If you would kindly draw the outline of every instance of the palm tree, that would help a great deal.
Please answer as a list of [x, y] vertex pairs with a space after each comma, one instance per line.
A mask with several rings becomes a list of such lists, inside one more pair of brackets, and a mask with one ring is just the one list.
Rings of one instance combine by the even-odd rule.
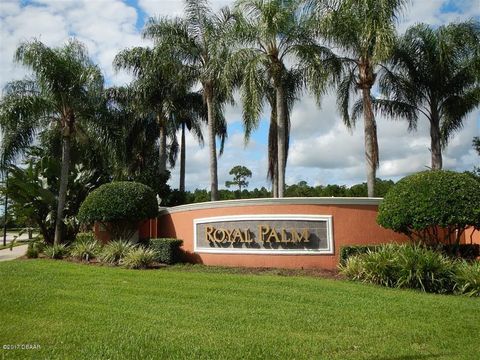
[[[197, 139], [200, 144], [203, 145], [203, 136], [201, 122], [202, 120], [206, 119], [206, 113], [202, 95], [197, 92], [190, 92], [177, 99], [176, 103], [178, 104], [175, 114], [175, 123], [181, 134], [180, 149], [180, 169], [179, 190], [184, 193], [185, 189], [186, 152], [186, 130], [190, 131]], [[174, 163], [177, 159], [172, 159]]]
[[193, 82], [182, 76], [182, 64], [175, 60], [175, 58], [155, 49], [139, 47], [124, 50], [117, 54], [114, 60], [114, 66], [117, 70], [122, 69], [129, 69], [136, 77], [129, 87], [129, 96], [133, 98], [130, 105], [134, 105], [136, 114], [141, 117], [153, 117], [158, 124], [159, 156], [159, 174], [165, 177], [167, 170], [167, 137], [175, 139], [175, 125], [171, 116], [175, 106], [173, 102], [178, 93], [184, 94]]
[[208, 138], [210, 165], [211, 193], [211, 201], [218, 200], [218, 185], [217, 162], [216, 135], [220, 127], [224, 127], [225, 124], [217, 124], [217, 111], [223, 112], [222, 105], [227, 101], [233, 101], [231, 95], [231, 86], [222, 75], [223, 69], [223, 63], [227, 57], [228, 47], [224, 40], [224, 34], [232, 20], [228, 10], [224, 9], [217, 14], [212, 13], [206, 0], [185, 0], [185, 18], [166, 19], [168, 18], [149, 19], [144, 30], [144, 36], [154, 40], [155, 46], [161, 48], [165, 51], [169, 51], [183, 61], [190, 71], [191, 75], [200, 83], [207, 108], [208, 128]]
[[[333, 65], [333, 55], [330, 50], [318, 44], [314, 35], [310, 28], [308, 19], [300, 14], [300, 1], [292, 0], [241, 0], [236, 2], [236, 24], [233, 33], [240, 47], [232, 56], [229, 67], [241, 71], [241, 89], [246, 140], [257, 125], [265, 99], [269, 101], [275, 121], [270, 128], [269, 154], [275, 156], [275, 160], [269, 164], [269, 175], [274, 178], [273, 185], [274, 195], [278, 190], [278, 197], [284, 197], [286, 163], [287, 159], [288, 141], [289, 101], [293, 106], [293, 100], [300, 88], [298, 79], [292, 83], [292, 72], [308, 83], [319, 99], [325, 90], [327, 78], [331, 71], [327, 71], [327, 64]], [[287, 62], [294, 63], [295, 69], [288, 69]], [[274, 95], [267, 93], [270, 87]], [[274, 179], [278, 172], [278, 180]], [[276, 147], [276, 154], [272, 153]]]
[[431, 169], [442, 169], [442, 148], [446, 146], [450, 137], [461, 128], [466, 115], [476, 108], [480, 103], [480, 22], [471, 22], [451, 24], [434, 28], [425, 24], [419, 24], [408, 29], [404, 35], [399, 39], [391, 60], [391, 69], [384, 72], [380, 80], [380, 88], [386, 99], [375, 100], [375, 106], [386, 114], [397, 117], [406, 117], [409, 121], [410, 129], [415, 129], [417, 125], [418, 115], [423, 114], [430, 123], [431, 151]]
[[3, 135], [1, 154], [1, 162], [6, 163], [25, 150], [33, 141], [38, 130], [51, 125], [62, 134], [62, 156], [60, 182], [57, 207], [54, 242], [58, 244], [61, 240], [64, 208], [66, 199], [70, 161], [70, 149], [72, 140], [79, 129], [93, 123], [97, 118], [97, 112], [103, 88], [103, 78], [98, 67], [91, 62], [84, 46], [76, 40], [70, 40], [64, 47], [51, 49], [38, 40], [22, 43], [16, 50], [15, 59], [33, 71], [33, 80], [29, 79], [11, 82], [6, 86], [4, 95], [0, 105], [0, 125]]
[[[365, 155], [367, 164], [367, 178], [368, 196], [373, 198], [376, 173], [379, 163], [379, 155], [377, 135], [377, 128], [373, 108], [371, 90], [375, 83], [379, 66], [387, 60], [391, 54], [396, 34], [395, 23], [399, 12], [409, 0], [343, 0], [341, 1], [311, 1], [317, 6], [313, 7], [320, 35], [338, 48], [340, 52], [339, 57], [345, 67], [342, 76], [337, 88], [337, 102], [345, 124], [350, 128], [354, 126], [359, 114], [363, 111], [364, 127]], [[354, 110], [351, 117], [349, 112], [351, 93], [356, 94], [360, 91], [361, 97], [354, 106]]]

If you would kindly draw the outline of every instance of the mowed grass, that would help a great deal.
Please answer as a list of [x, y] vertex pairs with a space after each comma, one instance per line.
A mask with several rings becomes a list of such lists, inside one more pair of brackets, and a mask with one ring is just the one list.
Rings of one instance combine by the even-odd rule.
[[40, 344], [41, 350], [0, 350], [2, 358], [65, 359], [252, 359], [478, 359], [480, 355], [480, 300], [471, 298], [423, 294], [418, 292], [387, 289], [342, 281], [299, 276], [251, 275], [204, 270], [187, 271], [181, 267], [143, 271], [85, 265], [60, 261], [39, 259], [13, 261], [0, 263], [1, 288], [0, 293], [0, 345]]

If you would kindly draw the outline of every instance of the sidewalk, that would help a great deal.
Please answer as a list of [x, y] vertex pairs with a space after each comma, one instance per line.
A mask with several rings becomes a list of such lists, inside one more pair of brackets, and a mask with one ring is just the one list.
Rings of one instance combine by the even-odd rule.
[[22, 246], [18, 246], [14, 247], [12, 251], [8, 248], [6, 249], [0, 250], [0, 261], [4, 261], [11, 260], [15, 259], [24, 255], [28, 247], [28, 245], [20, 245]]

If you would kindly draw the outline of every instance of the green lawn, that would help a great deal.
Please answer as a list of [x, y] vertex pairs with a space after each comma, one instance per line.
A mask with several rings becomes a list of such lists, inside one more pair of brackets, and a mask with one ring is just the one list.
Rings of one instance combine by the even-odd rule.
[[0, 347], [6, 344], [40, 344], [41, 350], [0, 350], [2, 358], [65, 359], [279, 359], [349, 359], [353, 358], [386, 359], [477, 359], [480, 353], [480, 300], [471, 298], [435, 295], [381, 288], [342, 281], [299, 276], [255, 275], [229, 273], [200, 269], [192, 271], [182, 267], [143, 271], [85, 265], [51, 260], [17, 260], [0, 263], [1, 288]]

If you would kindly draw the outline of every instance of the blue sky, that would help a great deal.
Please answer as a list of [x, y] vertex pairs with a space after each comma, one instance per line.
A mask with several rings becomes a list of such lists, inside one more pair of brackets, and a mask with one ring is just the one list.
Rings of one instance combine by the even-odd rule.
[[[111, 63], [115, 54], [126, 47], [151, 45], [139, 35], [144, 22], [151, 16], [172, 16], [181, 14], [183, 6], [180, 0], [33, 0], [29, 1], [9, 0], [0, 0], [0, 87], [4, 86], [8, 81], [24, 77], [27, 73], [24, 69], [12, 62], [13, 52], [20, 41], [36, 37], [50, 46], [59, 46], [70, 36], [75, 36], [86, 44], [92, 58], [100, 65], [108, 84], [120, 85], [130, 81], [128, 73], [114, 73]], [[311, 184], [335, 183], [348, 185], [364, 181], [363, 126], [361, 121], [353, 131], [347, 131], [336, 110], [335, 99], [332, 94], [325, 96], [320, 110], [310, 95], [306, 94], [296, 104], [293, 110], [290, 154], [287, 169], [287, 184], [305, 180]], [[396, 179], [416, 171], [424, 170], [430, 163], [428, 125], [421, 118], [417, 133], [408, 133], [406, 123], [401, 121], [394, 121], [377, 117], [380, 152], [379, 177]], [[266, 180], [266, 147], [268, 123], [268, 116], [264, 116], [257, 131], [253, 133], [249, 143], [245, 148], [241, 120], [241, 105], [226, 108], [229, 133], [224, 155], [219, 159], [219, 181], [222, 186], [229, 177], [228, 171], [237, 164], [245, 165], [253, 171], [250, 187], [270, 186]], [[450, 22], [480, 17], [480, 0], [413, 0], [401, 19], [398, 28], [401, 33], [409, 26], [419, 22], [424, 22], [437, 26]], [[464, 128], [453, 138], [444, 154], [444, 164], [447, 169], [468, 170], [479, 163], [479, 159], [471, 147], [472, 136], [479, 136], [480, 120], [480, 111], [476, 110], [466, 119]], [[209, 188], [208, 153], [206, 148], [200, 148], [193, 138], [189, 135], [187, 150], [187, 188]], [[211, 0], [212, 7], [216, 9], [234, 2], [227, 0]], [[178, 187], [178, 169], [172, 169], [171, 187]]]

